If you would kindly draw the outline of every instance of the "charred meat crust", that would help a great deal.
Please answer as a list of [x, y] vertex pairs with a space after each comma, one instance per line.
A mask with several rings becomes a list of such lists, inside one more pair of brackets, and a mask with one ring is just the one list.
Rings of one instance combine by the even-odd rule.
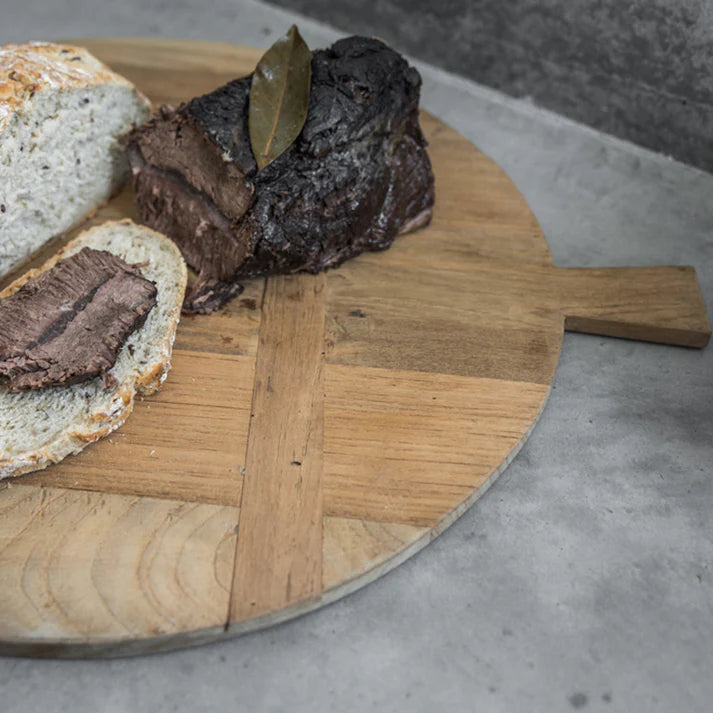
[[334, 267], [364, 251], [388, 249], [396, 235], [428, 224], [434, 200], [433, 174], [418, 121], [420, 76], [402, 57], [378, 40], [352, 36], [313, 54], [310, 102], [306, 123], [295, 144], [264, 169], [257, 171], [250, 146], [247, 126], [250, 76], [238, 79], [174, 109], [168, 108], [129, 137], [129, 159], [142, 220], [175, 240], [198, 276], [187, 294], [184, 309], [190, 312], [207, 312], [218, 308], [241, 291], [239, 279], [263, 275], [301, 271], [317, 272]]

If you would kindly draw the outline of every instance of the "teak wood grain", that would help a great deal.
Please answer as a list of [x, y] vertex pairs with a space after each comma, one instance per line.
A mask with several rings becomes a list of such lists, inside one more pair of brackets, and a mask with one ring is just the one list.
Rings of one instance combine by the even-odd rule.
[[557, 269], [553, 281], [558, 306], [565, 317], [566, 330], [702, 348], [710, 342], [711, 330], [694, 268], [685, 266], [666, 267], [581, 269]]
[[[538, 223], [519, 192], [496, 165], [452, 129], [425, 113], [421, 115], [436, 178], [437, 204], [430, 227], [400, 239], [386, 252], [364, 255], [328, 273], [248, 281], [245, 292], [217, 315], [183, 317], [175, 341], [173, 368], [160, 394], [138, 402], [122, 429], [57, 466], [0, 485], [0, 652], [39, 656], [105, 656], [151, 651], [212, 640], [280, 621], [332, 601], [379, 577], [428, 543], [477, 500], [516, 454], [543, 410], [555, 372], [564, 329], [698, 347], [706, 345], [711, 331], [692, 267], [561, 269], [554, 266]], [[155, 104], [180, 102], [252, 70], [261, 52], [222, 44], [168, 40], [84, 40], [80, 42], [145, 91]], [[129, 187], [87, 222], [126, 216], [139, 219]], [[57, 240], [42, 251], [45, 256], [57, 249]]]
[[262, 315], [241, 507], [241, 529], [237, 547], [232, 591], [230, 621], [238, 621], [267, 614], [318, 596], [322, 588], [322, 493], [324, 410], [324, 372], [325, 276], [292, 275], [280, 279], [268, 278], [262, 308]]

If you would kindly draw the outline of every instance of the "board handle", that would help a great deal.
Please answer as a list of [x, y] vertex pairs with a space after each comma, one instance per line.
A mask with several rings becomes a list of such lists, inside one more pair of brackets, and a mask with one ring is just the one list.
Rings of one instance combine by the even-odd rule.
[[711, 328], [694, 268], [689, 266], [664, 266], [658, 267], [610, 268], [555, 268], [555, 295], [565, 319], [565, 330], [699, 348], [705, 347], [710, 340]]

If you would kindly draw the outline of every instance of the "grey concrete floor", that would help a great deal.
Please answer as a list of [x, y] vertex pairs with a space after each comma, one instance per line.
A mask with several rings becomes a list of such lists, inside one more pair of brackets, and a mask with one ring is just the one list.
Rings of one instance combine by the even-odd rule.
[[[529, 442], [491, 490], [441, 538], [391, 574], [338, 603], [292, 622], [216, 645], [134, 659], [91, 662], [64, 662], [0, 659], [0, 712], [189, 711], [362, 711], [599, 711], [708, 713], [713, 705], [713, 347], [700, 351], [579, 335], [566, 335], [551, 399]], [[556, 263], [565, 266], [695, 264], [709, 311], [713, 314], [713, 177], [584, 128], [431, 68], [424, 67], [423, 105], [462, 132], [502, 165], [525, 195], [547, 235]], [[58, 0], [46, 8], [40, 0], [1, 1], [0, 41], [91, 35], [159, 35], [213, 39], [265, 46], [298, 16], [245, 0], [107, 3], [99, 10], [91, 0]], [[296, 18], [310, 46], [324, 45], [338, 35], [331, 29]]]

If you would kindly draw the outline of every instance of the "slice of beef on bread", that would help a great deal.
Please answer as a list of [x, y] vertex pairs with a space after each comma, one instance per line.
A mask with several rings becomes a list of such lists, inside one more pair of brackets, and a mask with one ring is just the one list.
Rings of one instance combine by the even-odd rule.
[[85, 446], [117, 429], [131, 413], [136, 394], [153, 394], [164, 381], [169, 370], [173, 343], [187, 280], [186, 266], [175, 244], [163, 235], [127, 220], [102, 224], [82, 233], [42, 266], [23, 275], [0, 293], [0, 298], [10, 295], [37, 274], [48, 270], [60, 260], [87, 247], [114, 253], [130, 264], [140, 265], [142, 275], [157, 284], [157, 303], [142, 326], [130, 335], [120, 350], [111, 373], [116, 383], [105, 389], [101, 376], [79, 384], [12, 393], [4, 384], [0, 386], [0, 479], [44, 468], [82, 450]]
[[57, 44], [32, 42], [0, 46], [0, 277], [22, 263], [49, 239], [68, 229], [109, 198], [128, 179], [128, 165], [121, 141], [133, 126], [144, 121], [150, 113], [150, 102], [126, 79], [113, 72], [83, 48]]

